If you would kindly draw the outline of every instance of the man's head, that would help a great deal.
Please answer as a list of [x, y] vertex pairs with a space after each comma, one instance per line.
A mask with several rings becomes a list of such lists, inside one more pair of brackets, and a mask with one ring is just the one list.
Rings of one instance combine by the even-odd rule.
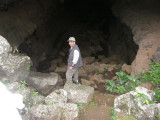
[[68, 40], [70, 47], [73, 47], [75, 45], [75, 41], [76, 41], [74, 37], [70, 37]]

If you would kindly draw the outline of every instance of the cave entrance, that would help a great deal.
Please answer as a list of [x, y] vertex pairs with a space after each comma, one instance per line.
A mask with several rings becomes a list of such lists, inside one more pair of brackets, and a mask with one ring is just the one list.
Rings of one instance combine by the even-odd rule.
[[[63, 0], [61, 1], [57, 1], [56, 6], [52, 7], [48, 13], [45, 22], [40, 26], [37, 29], [31, 37], [26, 40], [31, 42], [32, 46], [31, 50], [32, 54], [30, 54], [31, 57], [36, 69], [41, 72], [49, 70], [47, 69], [52, 65], [51, 60], [61, 57], [64, 64], [66, 64], [67, 58], [67, 53], [69, 49], [69, 44], [68, 46], [67, 40], [69, 37], [74, 36], [79, 47], [81, 51], [82, 57], [91, 57], [89, 56], [95, 57], [98, 62], [102, 62], [107, 63], [104, 58], [108, 58], [112, 57], [111, 61], [122, 64], [125, 63], [129, 65], [132, 63], [135, 58], [137, 53], [138, 47], [133, 40], [132, 30], [124, 24], [120, 22], [120, 20], [113, 15], [111, 10], [112, 4], [109, 0], [67, 0]], [[56, 63], [56, 65], [60, 65]]]

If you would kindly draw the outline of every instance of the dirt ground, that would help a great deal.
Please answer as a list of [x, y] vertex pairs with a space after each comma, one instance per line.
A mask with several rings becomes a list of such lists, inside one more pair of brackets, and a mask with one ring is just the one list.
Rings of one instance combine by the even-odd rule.
[[114, 104], [114, 100], [116, 96], [114, 95], [103, 93], [98, 92], [100, 91], [95, 91], [93, 101], [91, 102], [83, 108], [80, 107], [80, 110], [78, 120], [111, 120], [111, 118], [110, 118], [112, 115], [111, 108], [112, 108]]

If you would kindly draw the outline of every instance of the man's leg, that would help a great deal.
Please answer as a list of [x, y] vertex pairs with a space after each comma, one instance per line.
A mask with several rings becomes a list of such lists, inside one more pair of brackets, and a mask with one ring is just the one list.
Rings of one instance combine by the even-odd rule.
[[75, 71], [73, 75], [73, 81], [76, 83], [78, 83], [78, 69], [75, 69]]
[[72, 79], [74, 73], [73, 70], [69, 70], [69, 68], [66, 73], [66, 82], [71, 82], [72, 83], [73, 82]]

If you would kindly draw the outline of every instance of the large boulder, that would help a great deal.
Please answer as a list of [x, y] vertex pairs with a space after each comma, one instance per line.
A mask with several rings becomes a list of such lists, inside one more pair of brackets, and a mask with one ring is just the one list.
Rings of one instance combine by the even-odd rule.
[[6, 39], [1, 36], [0, 37], [0, 75], [1, 73], [0, 77], [2, 78], [6, 77], [7, 78], [11, 81], [13, 82], [14, 81], [24, 81], [28, 75], [30, 71], [31, 60], [30, 59], [28, 56], [20, 54], [12, 54], [11, 51], [12, 53], [12, 48]]
[[[137, 86], [136, 91], [137, 92], [133, 91], [130, 92], [117, 97], [114, 101], [114, 108], [116, 115], [116, 119], [119, 120], [123, 119], [127, 119], [128, 116], [128, 120], [130, 119], [141, 120], [157, 120], [157, 118], [155, 118], [155, 115], [160, 115], [160, 103], [156, 104], [157, 103], [152, 104], [148, 104], [147, 101], [153, 101], [153, 98], [154, 92], [150, 91], [152, 90], [147, 90], [147, 89], [142, 87], [138, 87]], [[147, 96], [148, 99], [147, 99], [143, 97], [144, 95]], [[139, 96], [137, 96], [137, 94], [142, 94]], [[135, 97], [136, 96], [138, 97]]]
[[0, 35], [0, 55], [6, 53], [8, 53], [12, 51], [12, 48], [6, 39]]
[[92, 100], [94, 92], [94, 88], [89, 86], [79, 84], [67, 83], [66, 83], [64, 87], [64, 90], [66, 90], [68, 94], [68, 100], [71, 102], [76, 103], [80, 103], [87, 104]]
[[61, 79], [59, 75], [56, 73], [45, 73], [35, 72], [31, 72], [31, 73], [27, 79], [27, 80], [26, 82], [33, 87], [43, 95], [47, 95], [50, 94], [51, 91], [58, 85], [59, 79]]
[[30, 111], [33, 116], [35, 116], [36, 120], [56, 120], [60, 119], [67, 120], [72, 120], [77, 117], [78, 117], [78, 114], [79, 110], [76, 104], [70, 103], [66, 103], [68, 104], [62, 104], [46, 105], [36, 105], [32, 107]]
[[66, 91], [62, 89], [58, 89], [60, 90], [56, 90], [50, 94], [45, 98], [45, 103], [48, 104], [54, 104], [59, 103], [57, 104], [63, 103], [67, 103], [68, 98], [66, 97], [68, 97], [67, 94], [68, 96], [67, 91]]
[[31, 61], [29, 57], [25, 55], [19, 54], [10, 54], [12, 53], [5, 55], [1, 55], [0, 58], [0, 70], [3, 74], [3, 77], [7, 77], [9, 80], [13, 82], [14, 81], [19, 81], [17, 82], [23, 81], [27, 78], [30, 72]]

